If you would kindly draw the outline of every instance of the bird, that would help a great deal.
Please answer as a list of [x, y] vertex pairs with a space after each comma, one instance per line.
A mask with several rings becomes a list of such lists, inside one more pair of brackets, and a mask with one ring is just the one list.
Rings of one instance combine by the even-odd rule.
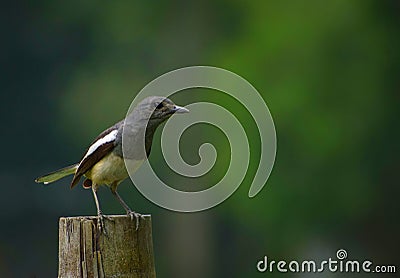
[[[88, 147], [80, 162], [60, 169], [34, 179], [36, 183], [49, 184], [69, 175], [73, 175], [72, 181], [70, 185], [71, 189], [78, 184], [81, 178], [85, 178], [83, 182], [83, 187], [87, 189], [91, 188], [97, 210], [97, 214], [100, 224], [99, 229], [104, 231], [104, 218], [97, 195], [97, 191], [100, 186], [107, 186], [131, 218], [136, 218], [136, 229], [138, 229], [139, 219], [142, 215], [132, 210], [121, 197], [117, 190], [118, 185], [129, 176], [124, 159], [131, 163], [126, 164], [134, 168], [128, 171], [132, 173], [137, 170], [144, 161], [149, 157], [154, 134], [158, 126], [170, 118], [173, 114], [187, 113], [190, 111], [186, 108], [175, 104], [167, 97], [155, 96], [151, 96], [144, 99], [123, 119], [99, 134]], [[128, 145], [127, 151], [123, 151], [122, 144], [123, 132], [124, 134], [124, 146]]]

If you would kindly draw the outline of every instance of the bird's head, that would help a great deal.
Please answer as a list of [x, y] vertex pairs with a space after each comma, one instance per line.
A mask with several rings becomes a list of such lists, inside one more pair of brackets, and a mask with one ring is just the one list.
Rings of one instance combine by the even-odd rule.
[[[135, 106], [125, 119], [123, 125], [121, 125], [122, 132], [119, 133], [124, 142], [124, 146], [129, 146], [122, 150], [124, 153], [124, 157], [138, 158], [145, 157], [149, 154], [154, 133], [159, 125], [176, 113], [186, 113], [190, 111], [186, 108], [175, 105], [171, 100], [165, 97], [153, 96], [144, 99]], [[140, 146], [144, 146], [144, 148], [140, 148]]]
[[176, 113], [187, 113], [190, 111], [189, 110], [183, 107], [177, 105], [173, 103], [170, 99], [163, 97], [150, 97], [144, 100], [148, 100], [147, 104], [148, 102], [149, 109], [154, 109], [150, 119], [161, 119], [163, 120], [168, 118], [172, 115]]
[[183, 107], [177, 105], [172, 102], [169, 98], [158, 96], [151, 96], [142, 100], [133, 110], [132, 115], [135, 120], [141, 119], [142, 120], [148, 121], [150, 125], [157, 125], [161, 123], [166, 120], [174, 114], [177, 113], [187, 113], [190, 111]]

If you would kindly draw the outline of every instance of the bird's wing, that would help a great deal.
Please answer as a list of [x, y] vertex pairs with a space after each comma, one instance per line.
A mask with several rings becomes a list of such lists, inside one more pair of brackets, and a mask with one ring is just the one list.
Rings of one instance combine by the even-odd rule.
[[75, 186], [79, 182], [80, 178], [98, 162], [113, 150], [115, 146], [115, 141], [117, 137], [119, 128], [122, 124], [123, 120], [108, 129], [104, 131], [94, 140], [90, 146], [79, 164], [71, 183], [71, 188]]

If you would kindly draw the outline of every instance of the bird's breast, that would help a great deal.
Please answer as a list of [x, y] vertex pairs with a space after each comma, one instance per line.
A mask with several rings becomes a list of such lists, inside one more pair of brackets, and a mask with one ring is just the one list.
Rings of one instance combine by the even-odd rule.
[[[94, 165], [85, 175], [87, 178], [91, 179], [94, 184], [100, 185], [104, 184], [106, 185], [110, 185], [114, 183], [119, 183], [128, 177], [128, 174], [123, 158], [113, 153], [110, 153]], [[144, 160], [129, 160], [128, 164], [131, 171], [136, 171], [140, 166]]]

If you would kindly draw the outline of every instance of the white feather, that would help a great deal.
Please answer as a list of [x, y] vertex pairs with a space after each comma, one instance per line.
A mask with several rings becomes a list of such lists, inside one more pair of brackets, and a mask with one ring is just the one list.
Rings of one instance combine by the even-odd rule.
[[118, 132], [118, 130], [114, 130], [110, 132], [110, 133], [103, 137], [99, 139], [90, 146], [82, 161], [91, 154], [99, 147], [104, 144], [111, 141], [115, 140]]

